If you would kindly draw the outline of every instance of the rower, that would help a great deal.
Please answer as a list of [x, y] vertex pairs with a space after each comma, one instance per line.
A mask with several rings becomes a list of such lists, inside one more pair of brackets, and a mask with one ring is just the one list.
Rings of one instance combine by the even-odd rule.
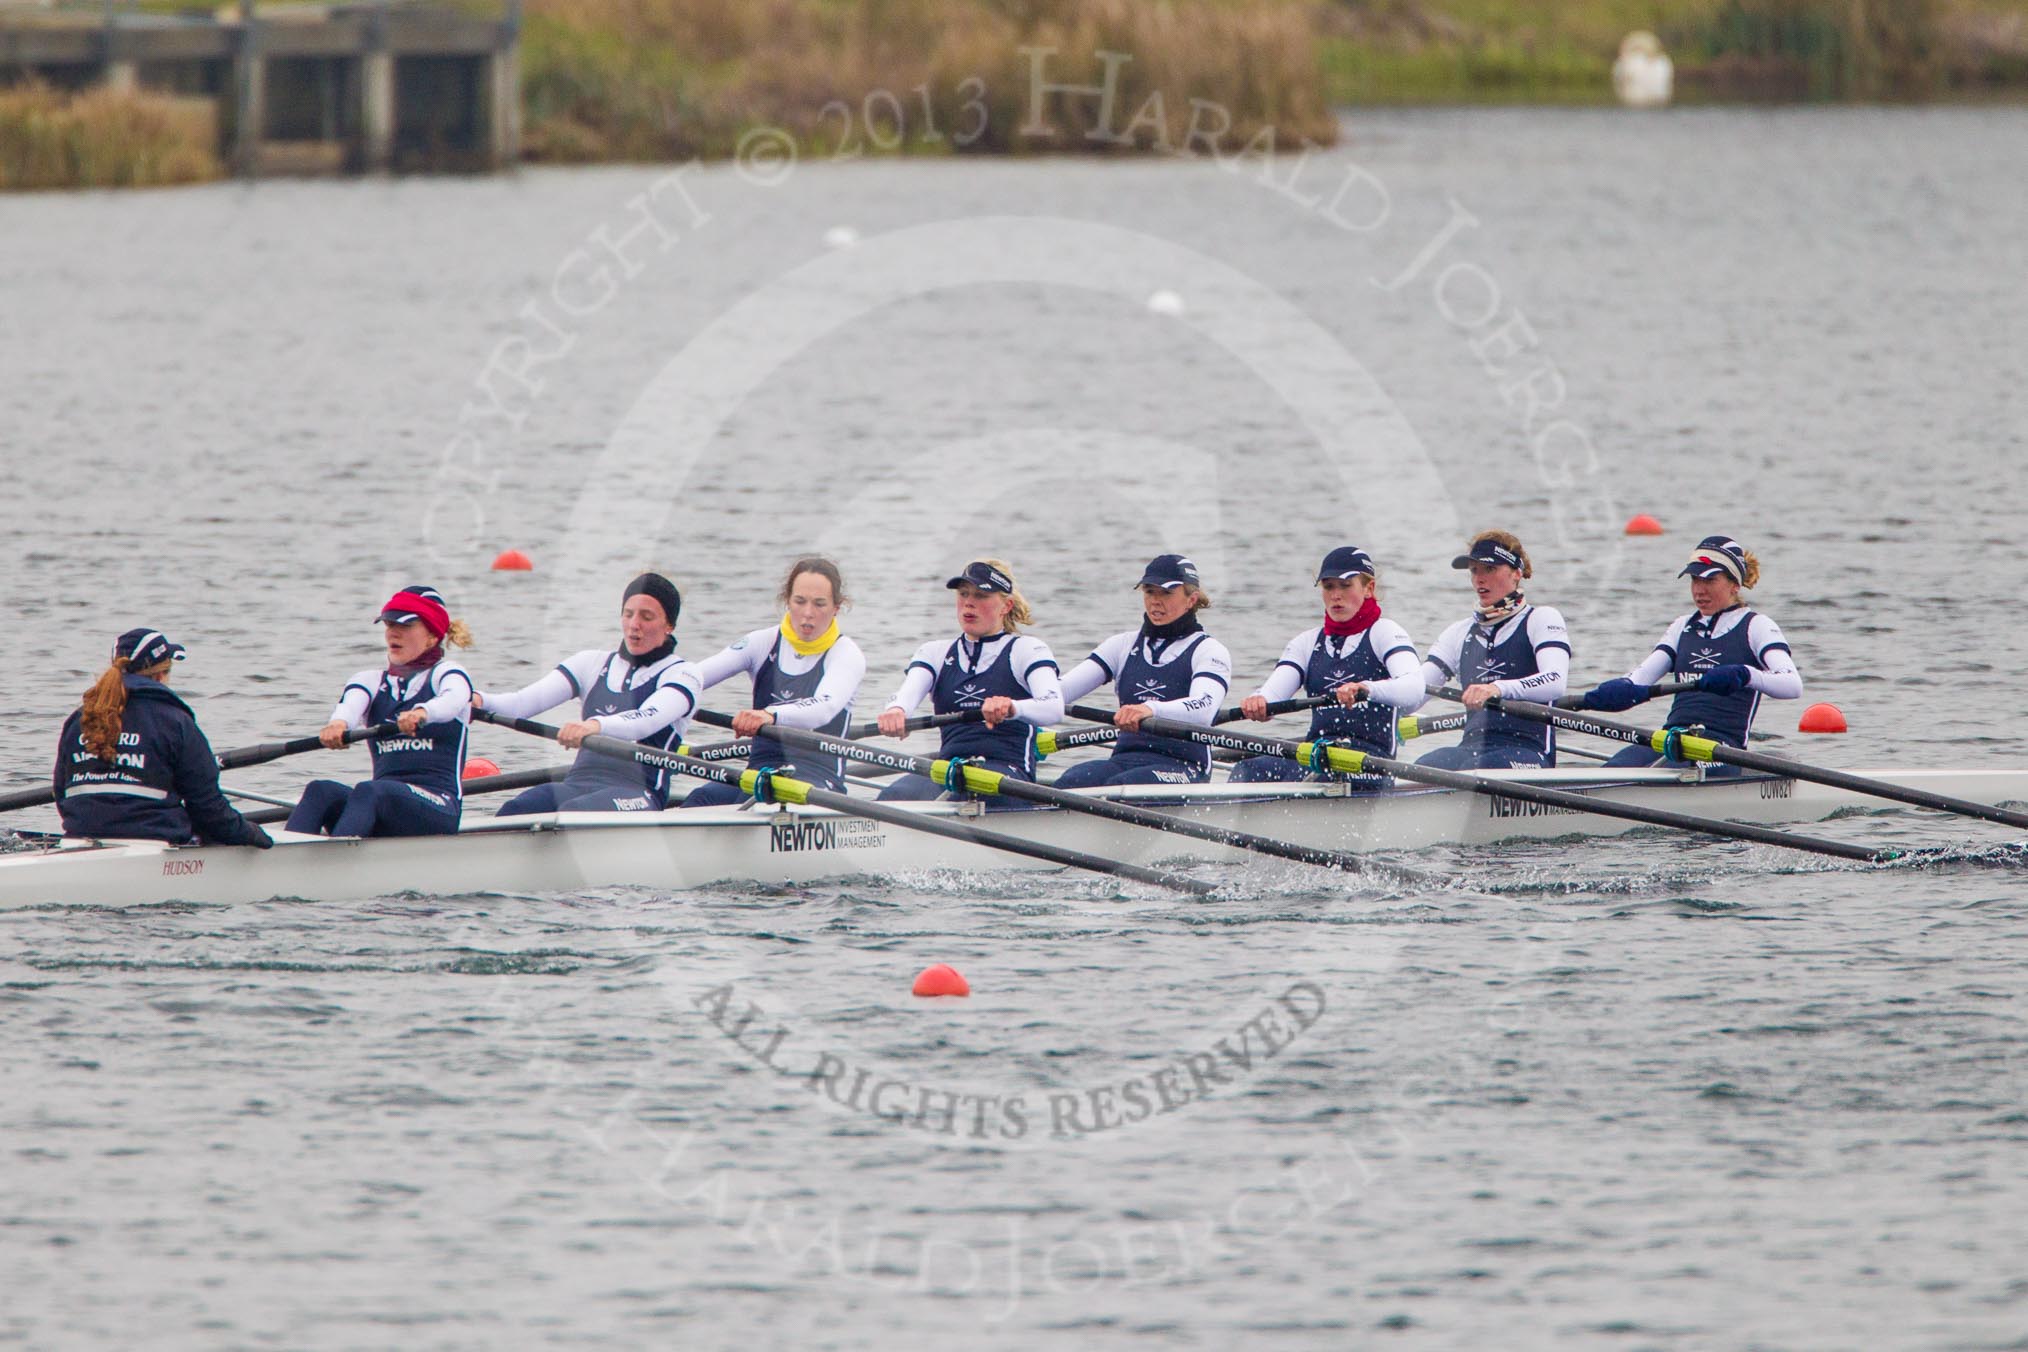
[[[755, 734], [772, 723], [842, 737], [848, 725], [853, 701], [867, 666], [862, 652], [854, 640], [841, 635], [837, 616], [849, 603], [838, 566], [827, 558], [809, 557], [794, 561], [776, 598], [785, 609], [778, 626], [754, 630], [697, 666], [697, 676], [704, 690], [741, 673], [752, 677], [752, 703], [732, 719], [735, 736], [756, 738], [747, 768], [774, 771], [837, 792], [845, 792], [842, 759], [805, 751], [796, 759], [776, 739]], [[726, 806], [746, 797], [736, 786], [714, 781], [698, 785], [682, 803], [684, 807]]]
[[214, 752], [188, 706], [167, 688], [174, 662], [185, 659], [186, 649], [150, 627], [123, 632], [113, 646], [111, 662], [62, 726], [54, 774], [54, 792], [66, 837], [163, 840], [173, 844], [244, 845], [267, 849], [274, 843], [262, 826], [249, 822], [229, 804], [219, 786], [219, 768]]
[[1227, 647], [1204, 631], [1197, 614], [1212, 604], [1201, 588], [1198, 570], [1190, 559], [1174, 553], [1159, 555], [1148, 563], [1138, 584], [1145, 617], [1139, 627], [1108, 638], [1061, 680], [1063, 703], [1075, 703], [1106, 682], [1114, 684], [1121, 700], [1113, 722], [1121, 730], [1110, 757], [1071, 766], [1056, 779], [1055, 787], [1067, 789], [1118, 785], [1202, 783], [1209, 778], [1210, 749], [1185, 741], [1142, 734], [1135, 730], [1151, 715], [1209, 727], [1230, 682], [1231, 662]]
[[353, 785], [322, 779], [309, 784], [287, 822], [288, 831], [345, 837], [438, 835], [457, 832], [462, 808], [461, 774], [466, 752], [473, 686], [466, 668], [446, 656], [444, 643], [468, 648], [473, 640], [464, 622], [452, 619], [441, 596], [434, 588], [414, 584], [393, 594], [379, 614], [387, 655], [385, 668], [365, 670], [350, 678], [319, 737], [326, 748], [341, 748], [348, 730], [394, 721], [401, 734], [370, 743], [374, 778]]
[[[1019, 780], [1034, 781], [1036, 731], [1063, 718], [1064, 705], [1056, 661], [1045, 642], [1017, 630], [1033, 618], [1006, 564], [990, 558], [969, 563], [945, 585], [956, 593], [955, 608], [961, 631], [957, 638], [927, 642], [915, 654], [895, 695], [877, 719], [881, 733], [891, 737], [905, 737], [907, 716], [929, 695], [936, 714], [978, 710], [981, 722], [944, 725], [940, 756], [960, 757]], [[883, 800], [936, 798], [943, 790], [925, 775], [902, 775], [878, 795]]]
[[[1694, 611], [1675, 619], [1652, 651], [1625, 676], [1607, 681], [1582, 696], [1581, 709], [1619, 712], [1649, 700], [1652, 686], [1666, 676], [1697, 686], [1676, 695], [1665, 722], [1670, 730], [1701, 726], [1706, 737], [1743, 749], [1761, 698], [1797, 699], [1804, 685], [1782, 631], [1773, 619], [1742, 604], [1740, 591], [1754, 587], [1761, 576], [1758, 558], [1729, 536], [1705, 536], [1678, 577], [1689, 576]], [[1610, 766], [1683, 765], [1647, 746], [1626, 746], [1605, 763]], [[1738, 766], [1713, 765], [1709, 775], [1739, 774]]]
[[624, 590], [620, 615], [621, 642], [615, 649], [588, 649], [570, 656], [534, 682], [514, 692], [481, 692], [472, 697], [473, 706], [509, 718], [530, 718], [574, 698], [580, 699], [579, 717], [558, 729], [557, 742], [580, 752], [565, 778], [525, 790], [497, 810], [499, 816], [566, 811], [657, 811], [666, 806], [671, 772], [582, 748], [585, 737], [598, 734], [665, 751], [678, 747], [702, 693], [697, 670], [676, 654], [674, 630], [682, 606], [679, 590], [666, 578], [650, 571], [635, 578]]
[[[1335, 696], [1336, 703], [1313, 710], [1308, 741], [1329, 740], [1366, 753], [1392, 758], [1398, 746], [1398, 716], [1413, 711], [1428, 699], [1419, 657], [1404, 628], [1380, 612], [1377, 571], [1368, 553], [1349, 544], [1328, 551], [1312, 584], [1323, 592], [1324, 623], [1295, 635], [1260, 688], [1240, 703], [1246, 718], [1267, 721], [1270, 702], [1288, 700], [1299, 691], [1310, 697]], [[1335, 779], [1369, 789], [1385, 787], [1384, 777], [1311, 772], [1286, 757], [1258, 756], [1238, 763], [1228, 775], [1231, 783]]]
[[1518, 538], [1505, 531], [1484, 531], [1473, 538], [1466, 553], [1453, 558], [1453, 568], [1470, 571], [1477, 607], [1473, 615], [1446, 628], [1430, 651], [1421, 671], [1428, 686], [1458, 681], [1468, 713], [1462, 742], [1424, 754], [1417, 763], [1450, 770], [1554, 766], [1555, 756], [1554, 728], [1508, 717], [1485, 707], [1490, 698], [1550, 704], [1564, 693], [1571, 652], [1565, 620], [1556, 609], [1527, 603], [1520, 584], [1532, 575], [1532, 566]]

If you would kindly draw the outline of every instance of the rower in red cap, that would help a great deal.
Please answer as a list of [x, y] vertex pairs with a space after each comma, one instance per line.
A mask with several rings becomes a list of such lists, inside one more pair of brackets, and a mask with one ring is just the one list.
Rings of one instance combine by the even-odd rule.
[[420, 584], [397, 591], [380, 611], [387, 655], [385, 668], [365, 670], [349, 680], [319, 737], [327, 748], [342, 748], [346, 731], [394, 721], [402, 734], [371, 742], [373, 779], [353, 785], [322, 779], [309, 784], [287, 823], [288, 831], [347, 837], [455, 834], [462, 810], [462, 776], [474, 683], [462, 665], [446, 656], [444, 643], [468, 648], [473, 639], [463, 622], [452, 619], [438, 591]]

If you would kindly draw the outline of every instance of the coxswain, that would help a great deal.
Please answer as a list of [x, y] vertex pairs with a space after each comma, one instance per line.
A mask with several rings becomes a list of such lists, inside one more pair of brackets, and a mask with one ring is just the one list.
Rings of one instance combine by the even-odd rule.
[[[784, 610], [778, 626], [754, 630], [697, 666], [698, 677], [705, 690], [738, 674], [751, 677], [752, 703], [733, 717], [734, 735], [755, 740], [747, 768], [773, 771], [837, 792], [845, 792], [842, 759], [804, 750], [792, 751], [773, 738], [756, 734], [771, 724], [843, 737], [848, 726], [853, 702], [867, 666], [857, 642], [840, 633], [839, 612], [850, 604], [838, 566], [827, 558], [807, 557], [793, 562], [777, 597]], [[691, 790], [684, 807], [724, 806], [741, 801], [745, 795], [734, 785], [708, 781]]]
[[[1427, 698], [1420, 657], [1404, 627], [1381, 614], [1377, 568], [1368, 553], [1349, 544], [1328, 551], [1312, 584], [1323, 593], [1323, 622], [1294, 636], [1261, 686], [1240, 704], [1247, 718], [1266, 722], [1270, 703], [1288, 700], [1300, 693], [1311, 698], [1331, 696], [1336, 702], [1313, 709], [1308, 741], [1330, 741], [1369, 754], [1391, 758], [1398, 752], [1398, 716], [1415, 711]], [[1244, 760], [1230, 770], [1229, 781], [1245, 783], [1335, 778], [1364, 788], [1385, 787], [1384, 777], [1313, 773], [1286, 757], [1260, 756]]]
[[[1789, 646], [1775, 620], [1744, 605], [1740, 593], [1757, 585], [1761, 572], [1758, 558], [1729, 536], [1705, 536], [1678, 576], [1689, 576], [1693, 611], [1674, 620], [1651, 652], [1627, 675], [1607, 681], [1583, 695], [1580, 708], [1608, 712], [1624, 711], [1651, 698], [1651, 687], [1665, 677], [1697, 686], [1676, 695], [1664, 723], [1670, 729], [1701, 727], [1702, 735], [1743, 750], [1761, 698], [1797, 699], [1804, 685]], [[1681, 761], [1639, 744], [1623, 748], [1606, 763], [1611, 766], [1681, 765]], [[1737, 767], [1712, 766], [1710, 774], [1737, 773]]]
[[149, 839], [184, 844], [272, 846], [270, 835], [232, 808], [221, 789], [216, 755], [187, 705], [167, 687], [174, 662], [184, 660], [187, 650], [150, 627], [124, 632], [115, 642], [110, 663], [63, 725], [53, 777], [56, 803], [66, 836], [82, 838]]
[[[890, 737], [905, 736], [907, 716], [929, 695], [935, 714], [978, 712], [979, 721], [946, 724], [941, 729], [941, 757], [965, 759], [1020, 780], [1034, 781], [1036, 761], [1035, 737], [1038, 729], [1061, 720], [1064, 707], [1057, 664], [1048, 646], [1036, 637], [1018, 633], [1018, 627], [1032, 622], [1032, 612], [1004, 562], [987, 558], [970, 562], [945, 584], [955, 595], [958, 637], [925, 643], [911, 659], [898, 690], [878, 718], [879, 731]], [[902, 775], [879, 794], [882, 800], [937, 798], [944, 790], [925, 775]]]
[[1064, 789], [1122, 785], [1202, 783], [1209, 778], [1210, 748], [1187, 741], [1138, 733], [1141, 723], [1152, 716], [1209, 727], [1230, 684], [1231, 662], [1227, 648], [1203, 629], [1198, 612], [1211, 606], [1194, 563], [1184, 555], [1169, 553], [1150, 560], [1137, 584], [1145, 617], [1138, 629], [1112, 635], [1062, 678], [1062, 700], [1068, 706], [1105, 684], [1114, 683], [1120, 702], [1113, 721], [1120, 730], [1111, 756], [1071, 766], [1055, 780]]
[[1485, 706], [1491, 698], [1550, 704], [1564, 694], [1571, 653], [1566, 623], [1557, 609], [1527, 603], [1521, 585], [1533, 568], [1518, 538], [1504, 531], [1484, 531], [1473, 538], [1466, 553], [1453, 558], [1454, 569], [1469, 570], [1477, 604], [1473, 615], [1446, 628], [1427, 655], [1422, 676], [1430, 687], [1456, 681], [1469, 711], [1461, 743], [1427, 752], [1417, 763], [1448, 769], [1488, 769], [1555, 765], [1554, 728], [1507, 716]]
[[620, 615], [621, 642], [616, 648], [579, 651], [530, 684], [514, 692], [482, 692], [474, 696], [474, 705], [509, 718], [531, 718], [572, 699], [580, 700], [578, 717], [558, 729], [558, 743], [579, 753], [566, 778], [526, 789], [497, 810], [500, 816], [567, 811], [655, 811], [666, 807], [672, 772], [583, 748], [584, 737], [597, 734], [664, 751], [678, 747], [702, 693], [697, 670], [676, 653], [675, 627], [682, 607], [679, 590], [667, 578], [649, 571], [632, 580], [624, 590]]
[[322, 779], [309, 784], [287, 822], [288, 831], [345, 837], [438, 835], [457, 832], [462, 806], [461, 774], [466, 753], [473, 686], [465, 667], [445, 655], [445, 643], [468, 648], [473, 639], [463, 622], [452, 619], [440, 594], [430, 586], [412, 585], [395, 593], [379, 613], [388, 660], [384, 668], [364, 670], [350, 679], [319, 736], [326, 748], [341, 748], [347, 730], [394, 722], [400, 733], [370, 743], [374, 778], [357, 784]]

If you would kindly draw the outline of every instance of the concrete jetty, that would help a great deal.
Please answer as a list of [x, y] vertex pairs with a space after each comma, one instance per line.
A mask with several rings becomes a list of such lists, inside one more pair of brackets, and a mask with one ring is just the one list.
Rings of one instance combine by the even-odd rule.
[[519, 0], [494, 19], [423, 2], [269, 6], [169, 14], [121, 10], [109, 1], [103, 10], [87, 11], [0, 6], [0, 85], [35, 78], [55, 87], [77, 89], [102, 84], [216, 100], [224, 155], [241, 175], [492, 169], [512, 164], [519, 155]]

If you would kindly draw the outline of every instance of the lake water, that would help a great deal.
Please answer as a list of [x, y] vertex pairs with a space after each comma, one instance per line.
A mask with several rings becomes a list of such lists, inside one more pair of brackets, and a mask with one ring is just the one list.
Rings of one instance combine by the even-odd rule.
[[[877, 706], [916, 644], [948, 628], [944, 575], [981, 554], [1012, 561], [1059, 657], [1133, 624], [1139, 563], [1173, 547], [1200, 563], [1246, 691], [1312, 616], [1315, 559], [1351, 540], [1381, 560], [1387, 609], [1425, 644], [1469, 603], [1447, 560], [1475, 528], [1513, 528], [1537, 561], [1531, 596], [1565, 609], [1585, 683], [1623, 672], [1688, 604], [1675, 570], [1698, 536], [1732, 532], [1765, 561], [1756, 603], [1783, 622], [1810, 688], [1850, 716], [1845, 738], [1798, 738], [1795, 705], [1763, 709], [1770, 745], [1837, 764], [2019, 766], [2023, 461], [2028, 115], [2018, 110], [1396, 112], [1353, 119], [1343, 146], [1300, 163], [933, 161], [534, 171], [503, 179], [296, 183], [0, 199], [0, 533], [11, 649], [4, 789], [46, 778], [56, 726], [129, 624], [158, 624], [192, 648], [176, 679], [219, 747], [315, 729], [346, 676], [375, 659], [375, 609], [394, 584], [434, 582], [477, 632], [481, 684], [513, 684], [611, 633], [621, 583], [653, 564], [683, 585], [683, 649], [697, 657], [770, 618], [780, 569], [806, 547], [842, 560]], [[1878, 870], [1665, 836], [1423, 856], [1467, 885], [1430, 895], [1264, 869], [1209, 903], [1052, 875], [936, 876], [557, 897], [410, 895], [349, 904], [0, 914], [0, 1344], [219, 1346], [1206, 1346], [2010, 1347], [2028, 1330], [2023, 897], [1997, 828], [1892, 812], [1823, 825], [1845, 840], [1964, 847], [1955, 863]], [[970, 1001], [913, 1001], [909, 980], [933, 960], [968, 974]], [[342, 762], [295, 760], [232, 781], [277, 795]], [[481, 729], [477, 749], [516, 769], [544, 749]], [[1290, 1040], [1243, 1067], [1249, 1020]], [[1135, 1086], [1146, 1120], [1090, 1129]], [[533, 573], [487, 571], [509, 545], [535, 557]], [[1636, 510], [1665, 521], [1657, 540], [1619, 534]]]

